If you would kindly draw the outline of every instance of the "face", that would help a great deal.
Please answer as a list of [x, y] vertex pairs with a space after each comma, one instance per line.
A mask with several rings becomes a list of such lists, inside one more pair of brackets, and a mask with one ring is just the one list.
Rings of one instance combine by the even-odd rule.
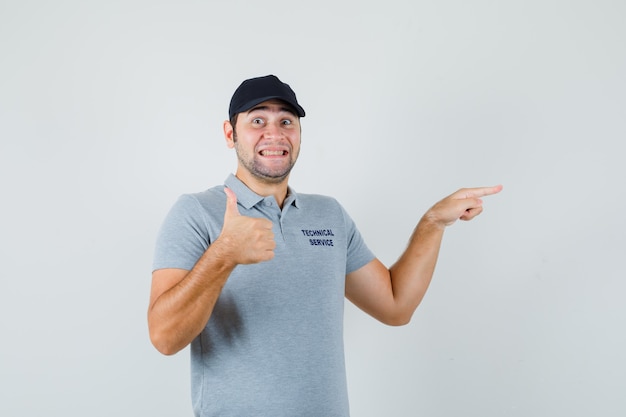
[[289, 107], [279, 100], [271, 100], [259, 104], [248, 111], [240, 113], [237, 118], [235, 130], [229, 122], [225, 122], [224, 129], [228, 146], [235, 149], [238, 157], [238, 175], [250, 176], [263, 183], [276, 184], [286, 180], [297, 159], [300, 148], [301, 132], [299, 118]]

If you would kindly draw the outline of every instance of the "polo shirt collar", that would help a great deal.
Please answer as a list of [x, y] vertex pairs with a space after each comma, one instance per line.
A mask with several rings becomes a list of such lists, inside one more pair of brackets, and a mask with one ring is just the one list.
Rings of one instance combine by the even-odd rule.
[[[237, 200], [244, 208], [249, 209], [253, 207], [260, 202], [264, 200], [264, 197], [257, 194], [251, 190], [240, 180], [232, 173], [225, 179], [225, 185], [229, 188], [234, 191], [237, 196]], [[288, 187], [287, 197], [284, 202], [283, 206], [292, 205], [299, 208], [299, 199], [297, 193], [290, 187]]]

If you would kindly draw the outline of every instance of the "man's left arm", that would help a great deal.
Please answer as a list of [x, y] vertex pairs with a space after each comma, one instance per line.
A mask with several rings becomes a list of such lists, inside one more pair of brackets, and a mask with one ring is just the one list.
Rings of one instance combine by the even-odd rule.
[[346, 278], [346, 297], [359, 308], [385, 324], [392, 325], [403, 325], [408, 323], [424, 296], [430, 284], [435, 268], [445, 228], [458, 220], [469, 221], [481, 213], [483, 209], [481, 197], [501, 192], [502, 186], [461, 189], [440, 201], [425, 213], [414, 230], [407, 247], [395, 264], [388, 269], [377, 258], [359, 269], [348, 274]]

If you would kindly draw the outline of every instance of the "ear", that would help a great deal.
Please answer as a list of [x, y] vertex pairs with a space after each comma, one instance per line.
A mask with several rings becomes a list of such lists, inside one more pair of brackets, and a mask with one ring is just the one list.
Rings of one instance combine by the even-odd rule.
[[234, 146], [234, 130], [232, 124], [227, 120], [223, 122], [223, 127], [224, 135], [226, 142], [227, 146], [232, 149]]

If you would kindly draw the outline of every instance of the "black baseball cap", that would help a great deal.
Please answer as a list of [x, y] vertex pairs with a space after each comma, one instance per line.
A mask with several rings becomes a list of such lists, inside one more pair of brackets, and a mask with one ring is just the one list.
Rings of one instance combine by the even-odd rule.
[[232, 118], [236, 114], [246, 111], [258, 104], [271, 99], [277, 99], [285, 102], [294, 108], [299, 117], [305, 117], [305, 110], [298, 103], [294, 92], [288, 84], [282, 82], [274, 75], [265, 76], [248, 79], [242, 82], [232, 96], [229, 108], [229, 118]]

